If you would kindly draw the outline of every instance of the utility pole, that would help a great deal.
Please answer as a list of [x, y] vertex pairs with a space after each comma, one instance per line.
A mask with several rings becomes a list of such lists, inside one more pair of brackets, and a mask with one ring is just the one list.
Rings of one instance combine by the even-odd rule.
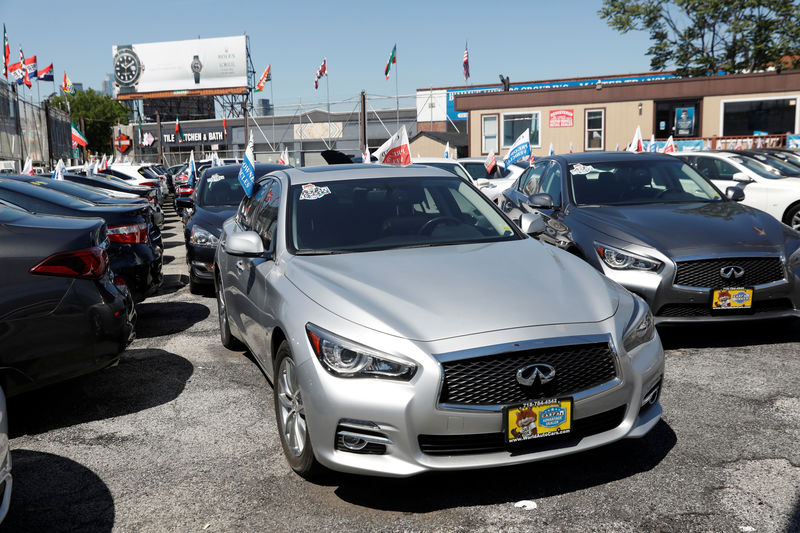
[[368, 143], [367, 134], [367, 126], [366, 103], [366, 97], [365, 92], [363, 89], [360, 94], [360, 113], [359, 117], [360, 127], [360, 149], [362, 154], [366, 152], [366, 148]]
[[45, 99], [44, 103], [45, 117], [45, 130], [47, 135], [48, 159], [50, 167], [53, 168], [53, 160], [52, 133], [50, 115], [49, 101]]
[[[81, 117], [80, 119], [81, 133], [86, 137], [85, 121], [84, 117]], [[87, 145], [82, 147], [84, 162], [88, 161], [88, 143]]]
[[162, 130], [161, 125], [160, 112], [157, 111], [156, 114], [157, 123], [158, 145], [158, 162], [163, 164], [163, 145]]
[[244, 127], [244, 146], [246, 151], [247, 146], [249, 142], [248, 131], [248, 109], [246, 101], [243, 105]]

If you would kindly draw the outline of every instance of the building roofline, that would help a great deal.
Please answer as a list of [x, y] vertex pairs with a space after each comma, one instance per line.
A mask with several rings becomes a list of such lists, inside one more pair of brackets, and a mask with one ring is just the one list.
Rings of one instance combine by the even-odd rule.
[[[651, 71], [653, 72], [617, 74], [595, 76], [567, 78], [558, 78], [542, 80], [516, 81], [512, 82], [511, 85], [552, 83], [609, 79], [642, 76], [675, 75], [675, 71]], [[416, 92], [423, 92], [433, 90], [458, 90], [488, 88], [495, 87], [503, 84], [497, 83], [488, 83], [490, 84], [464, 85], [426, 88], [418, 88]]]

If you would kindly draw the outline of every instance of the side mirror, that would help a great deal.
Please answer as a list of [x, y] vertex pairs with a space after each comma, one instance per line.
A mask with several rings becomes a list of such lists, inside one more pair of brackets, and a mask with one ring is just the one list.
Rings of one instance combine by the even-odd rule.
[[485, 178], [479, 178], [476, 182], [477, 187], [482, 188], [489, 187], [491, 186], [491, 182], [489, 179]]
[[184, 209], [190, 209], [194, 207], [194, 202], [192, 198], [188, 197], [179, 197], [175, 199], [176, 207]]
[[250, 231], [245, 231], [227, 235], [226, 239], [223, 244], [223, 250], [230, 255], [246, 257], [258, 257], [263, 256], [265, 251], [261, 238], [256, 232]]
[[520, 227], [524, 233], [532, 235], [538, 235], [545, 232], [546, 228], [545, 222], [541, 215], [532, 213], [524, 213], [520, 219]]
[[727, 187], [726, 192], [726, 196], [731, 200], [737, 202], [742, 202], [745, 198], [745, 194], [743, 190], [737, 187]]
[[528, 197], [527, 204], [531, 207], [537, 208], [552, 209], [554, 204], [553, 199], [549, 194], [543, 193], [537, 193], [539, 194], [534, 194]]
[[745, 183], [750, 183], [754, 182], [754, 179], [747, 175], [746, 173], [742, 172], [738, 172], [732, 175], [732, 177], [733, 181]]

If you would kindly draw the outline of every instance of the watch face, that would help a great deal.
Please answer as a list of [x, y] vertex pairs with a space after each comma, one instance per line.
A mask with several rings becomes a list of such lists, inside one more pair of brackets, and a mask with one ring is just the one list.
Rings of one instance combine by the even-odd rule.
[[198, 58], [194, 58], [191, 64], [191, 70], [196, 73], [200, 72], [202, 68], [202, 65]]
[[141, 63], [138, 57], [133, 51], [124, 50], [117, 53], [114, 60], [114, 69], [115, 81], [121, 86], [131, 86], [137, 82], [141, 74]]

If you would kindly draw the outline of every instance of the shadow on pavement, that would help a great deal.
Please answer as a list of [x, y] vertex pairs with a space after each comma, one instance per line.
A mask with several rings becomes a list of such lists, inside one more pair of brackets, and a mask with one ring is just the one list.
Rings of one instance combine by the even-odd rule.
[[[137, 349], [123, 352], [119, 365], [75, 379], [16, 396], [8, 400], [9, 426], [9, 436], [13, 438], [26, 434], [40, 434], [59, 428], [131, 414], [170, 402], [182, 393], [194, 370], [193, 366], [186, 358], [158, 349]], [[89, 444], [103, 444], [97, 440], [118, 438], [112, 435], [96, 437]], [[16, 463], [12, 467], [16, 472]]]
[[710, 348], [800, 342], [800, 320], [791, 318], [771, 320], [720, 324], [703, 324], [679, 326], [659, 326], [658, 331], [665, 349], [688, 348]]
[[[165, 274], [163, 281], [161, 286], [154, 296], [165, 295], [174, 293], [186, 286], [189, 282], [188, 274]], [[142, 304], [138, 304], [137, 307], [137, 311], [139, 310]], [[163, 256], [166, 257], [173, 257], [171, 256]]]
[[12, 450], [13, 480], [11, 502], [8, 514], [0, 527], [1, 531], [42, 531], [51, 532], [82, 531], [107, 532], [112, 530], [115, 518], [115, 507], [113, 498], [106, 484], [93, 472], [81, 464], [61, 456], [28, 450]]
[[149, 338], [174, 334], [184, 331], [199, 322], [207, 318], [210, 314], [209, 306], [200, 303], [186, 302], [154, 302], [137, 304], [137, 319], [136, 332], [137, 338]]
[[800, 533], [800, 495], [798, 495], [787, 529], [787, 533]]
[[666, 457], [677, 441], [676, 435], [669, 425], [662, 420], [643, 439], [627, 439], [601, 448], [556, 459], [500, 468], [447, 473], [435, 472], [407, 479], [391, 479], [349, 476], [338, 479], [339, 486], [334, 492], [342, 500], [357, 505], [375, 509], [402, 512], [429, 512], [455, 507], [488, 505], [538, 499], [571, 492], [616, 481], [654, 468]]

